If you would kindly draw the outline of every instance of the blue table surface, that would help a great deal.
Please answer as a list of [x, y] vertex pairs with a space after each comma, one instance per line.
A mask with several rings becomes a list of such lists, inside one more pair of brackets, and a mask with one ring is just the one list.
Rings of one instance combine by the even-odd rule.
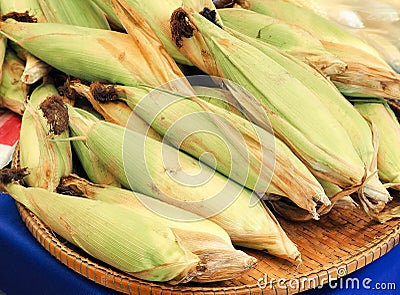
[[[27, 229], [21, 218], [11, 197], [0, 193], [0, 295], [47, 294], [75, 294], [79, 295], [88, 294], [122, 294], [97, 284], [76, 273], [51, 256], [34, 238]], [[353, 295], [366, 294], [400, 294], [400, 246], [397, 246], [387, 254], [363, 268], [343, 278], [330, 286], [326, 285], [322, 288], [304, 292], [300, 295], [331, 294], [349, 294]]]

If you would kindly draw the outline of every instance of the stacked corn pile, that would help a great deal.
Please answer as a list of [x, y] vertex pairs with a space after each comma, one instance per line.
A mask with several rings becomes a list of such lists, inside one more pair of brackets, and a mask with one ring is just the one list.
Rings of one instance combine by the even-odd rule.
[[[251, 0], [239, 2], [232, 8], [217, 8], [208, 0], [186, 0], [148, 1], [126, 0], [61, 1], [55, 0], [0, 1], [2, 20], [0, 24], [2, 64], [0, 94], [0, 106], [18, 113], [22, 118], [18, 155], [20, 166], [1, 170], [0, 187], [33, 212], [51, 229], [92, 256], [133, 276], [146, 280], [179, 283], [230, 280], [256, 266], [257, 260], [235, 247], [253, 248], [296, 263], [301, 263], [301, 254], [279, 223], [274, 214], [296, 221], [317, 220], [339, 202], [353, 204], [355, 198], [371, 218], [383, 222], [398, 216], [398, 209], [384, 210], [392, 198], [386, 187], [399, 188], [400, 155], [396, 146], [400, 138], [399, 124], [385, 99], [395, 104], [399, 98], [399, 78], [377, 51], [361, 40], [307, 9], [279, 0]], [[298, 27], [288, 21], [297, 14], [308, 27]]]

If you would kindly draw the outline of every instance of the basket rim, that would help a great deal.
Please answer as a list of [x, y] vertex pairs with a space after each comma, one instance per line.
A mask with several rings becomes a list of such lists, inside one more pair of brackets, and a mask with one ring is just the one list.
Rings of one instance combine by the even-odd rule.
[[[293, 294], [310, 289], [310, 286], [317, 287], [328, 283], [353, 272], [371, 263], [388, 252], [400, 243], [400, 220], [382, 237], [376, 238], [372, 240], [367, 244], [359, 249], [359, 254], [343, 259], [334, 264], [327, 265], [322, 268], [314, 270], [288, 280], [283, 284], [277, 285], [276, 280], [263, 288], [257, 283], [244, 285], [215, 287], [205, 286], [170, 285], [166, 283], [152, 282], [139, 279], [119, 271], [101, 262], [98, 263], [70, 248], [69, 244], [63, 242], [35, 215], [20, 203], [16, 201], [16, 206], [21, 217], [28, 229], [37, 241], [54, 257], [62, 263], [74, 271], [92, 281], [105, 287], [127, 294], [162, 294], [181, 293], [200, 294], [209, 293], [215, 294], [219, 293], [224, 294], [256, 294], [260, 293], [265, 294], [280, 294], [284, 292], [287, 294]], [[289, 284], [292, 280], [297, 280], [298, 285]], [[300, 282], [308, 282], [308, 287], [304, 284], [300, 284]]]

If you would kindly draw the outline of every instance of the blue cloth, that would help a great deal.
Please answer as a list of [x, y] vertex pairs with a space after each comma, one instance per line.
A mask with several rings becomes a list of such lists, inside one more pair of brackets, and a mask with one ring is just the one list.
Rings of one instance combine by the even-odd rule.
[[[96, 284], [71, 270], [49, 254], [34, 238], [27, 229], [21, 218], [11, 197], [0, 193], [0, 294], [14, 295], [35, 294], [45, 295], [49, 294], [66, 295], [89, 295], [122, 294]], [[400, 246], [397, 246], [387, 254], [372, 263], [342, 279], [342, 289], [339, 280], [337, 288], [332, 288], [328, 285], [322, 288], [301, 293], [301, 295], [330, 294], [349, 294], [353, 295], [370, 294], [381, 294], [385, 295], [400, 294]], [[376, 283], [391, 283], [395, 283], [396, 290], [372, 290]], [[359, 280], [360, 289], [351, 289], [354, 279]], [[345, 287], [347, 278], [353, 279], [347, 281], [348, 288]], [[370, 289], [363, 288], [362, 282]]]

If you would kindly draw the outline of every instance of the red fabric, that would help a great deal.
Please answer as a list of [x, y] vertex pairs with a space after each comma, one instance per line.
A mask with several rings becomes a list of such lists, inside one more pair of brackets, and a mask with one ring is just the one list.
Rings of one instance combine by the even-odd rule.
[[9, 145], [7, 146], [12, 146], [18, 141], [20, 134], [21, 121], [21, 117], [15, 113], [9, 112], [1, 115], [0, 116], [0, 144]]

